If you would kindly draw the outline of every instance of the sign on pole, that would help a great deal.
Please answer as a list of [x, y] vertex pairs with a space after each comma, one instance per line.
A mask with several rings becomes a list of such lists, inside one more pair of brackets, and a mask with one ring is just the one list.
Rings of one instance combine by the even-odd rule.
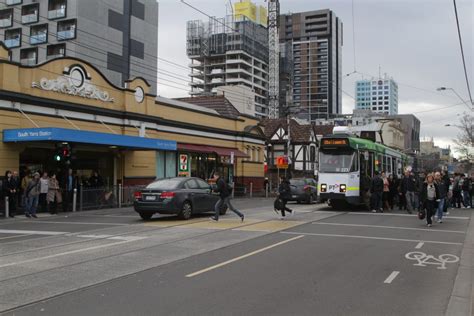
[[286, 156], [278, 156], [276, 159], [276, 164], [278, 169], [288, 169], [288, 157]]

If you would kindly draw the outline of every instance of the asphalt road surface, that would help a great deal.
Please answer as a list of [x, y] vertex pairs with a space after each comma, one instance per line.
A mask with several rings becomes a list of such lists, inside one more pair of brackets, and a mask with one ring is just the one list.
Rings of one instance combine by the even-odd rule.
[[452, 210], [444, 223], [428, 228], [416, 216], [400, 212], [376, 214], [347, 210], [335, 212], [323, 205], [291, 205], [298, 213], [282, 221], [273, 213], [270, 199], [237, 200], [235, 204], [247, 214], [244, 224], [230, 212], [218, 223], [209, 222], [208, 216], [200, 216], [189, 221], [180, 221], [173, 217], [158, 217], [149, 222], [142, 222], [131, 209], [93, 211], [57, 216], [44, 216], [37, 220], [18, 219], [0, 221], [0, 310], [7, 315], [444, 315], [451, 297], [472, 212], [468, 210]]

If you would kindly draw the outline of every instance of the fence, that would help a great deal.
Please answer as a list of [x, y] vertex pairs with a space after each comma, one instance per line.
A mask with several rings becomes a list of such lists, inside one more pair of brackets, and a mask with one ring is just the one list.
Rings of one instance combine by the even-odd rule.
[[239, 184], [235, 185], [234, 190], [234, 196], [237, 197], [246, 197], [250, 198], [255, 197], [275, 197], [278, 188], [277, 184], [273, 185], [272, 183], [268, 183], [265, 187], [257, 189], [255, 188], [253, 183], [252, 182], [245, 185]]
[[85, 188], [81, 187], [78, 191], [78, 210], [85, 210], [123, 207], [132, 206], [134, 199], [134, 193], [145, 186], [127, 186], [117, 185], [103, 188]]

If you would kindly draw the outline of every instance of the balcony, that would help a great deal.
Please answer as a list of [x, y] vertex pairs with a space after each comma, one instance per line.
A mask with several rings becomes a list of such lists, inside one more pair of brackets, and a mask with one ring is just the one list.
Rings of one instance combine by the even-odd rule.
[[46, 43], [47, 41], [47, 33], [38, 33], [40, 34], [31, 35], [30, 38], [30, 44], [34, 45], [35, 44], [39, 44]]
[[33, 57], [29, 58], [24, 58], [20, 60], [21, 64], [26, 65], [35, 65], [36, 63], [36, 57]]
[[37, 13], [33, 13], [33, 14], [22, 15], [22, 22], [23, 24], [36, 23], [38, 21], [38, 17]]
[[22, 0], [6, 0], [6, 4], [8, 5], [12, 5], [21, 4], [22, 2]]
[[9, 48], [21, 47], [20, 46], [20, 41], [21, 43], [19, 36], [18, 38], [6, 39], [4, 42], [5, 45]]
[[0, 28], [10, 27], [12, 26], [13, 10], [14, 9], [7, 9], [9, 10], [4, 10], [0, 11]]
[[53, 9], [48, 11], [48, 19], [55, 19], [62, 18], [66, 17], [66, 8], [65, 6], [57, 9]]

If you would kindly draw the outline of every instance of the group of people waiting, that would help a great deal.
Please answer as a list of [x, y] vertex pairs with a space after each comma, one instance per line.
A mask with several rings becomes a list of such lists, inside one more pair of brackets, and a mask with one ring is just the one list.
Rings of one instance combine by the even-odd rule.
[[370, 184], [370, 209], [374, 212], [382, 212], [392, 210], [398, 205], [399, 210], [405, 210], [411, 215], [415, 210], [419, 212], [426, 212], [427, 226], [431, 227], [434, 216], [436, 215], [438, 223], [442, 223], [443, 218], [448, 212], [448, 206], [461, 208], [461, 204], [466, 208], [472, 208], [473, 179], [463, 174], [455, 174], [452, 180], [445, 171], [430, 173], [426, 175], [422, 173], [416, 177], [413, 171], [406, 170], [402, 178], [400, 179], [393, 175], [387, 176], [385, 172], [380, 173], [376, 172]]
[[[49, 212], [56, 215], [61, 204], [63, 212], [71, 212], [74, 190], [79, 188], [80, 180], [72, 169], [68, 169], [66, 174], [58, 176], [55, 172], [31, 172], [27, 169], [24, 176], [20, 179], [17, 171], [6, 171], [2, 186], [3, 192], [3, 196], [8, 198], [9, 216], [15, 217], [18, 206], [21, 206], [27, 218], [37, 218], [36, 214], [38, 210], [42, 212]], [[95, 187], [103, 187], [103, 180], [97, 172], [93, 172], [92, 176], [89, 178], [88, 185]]]

